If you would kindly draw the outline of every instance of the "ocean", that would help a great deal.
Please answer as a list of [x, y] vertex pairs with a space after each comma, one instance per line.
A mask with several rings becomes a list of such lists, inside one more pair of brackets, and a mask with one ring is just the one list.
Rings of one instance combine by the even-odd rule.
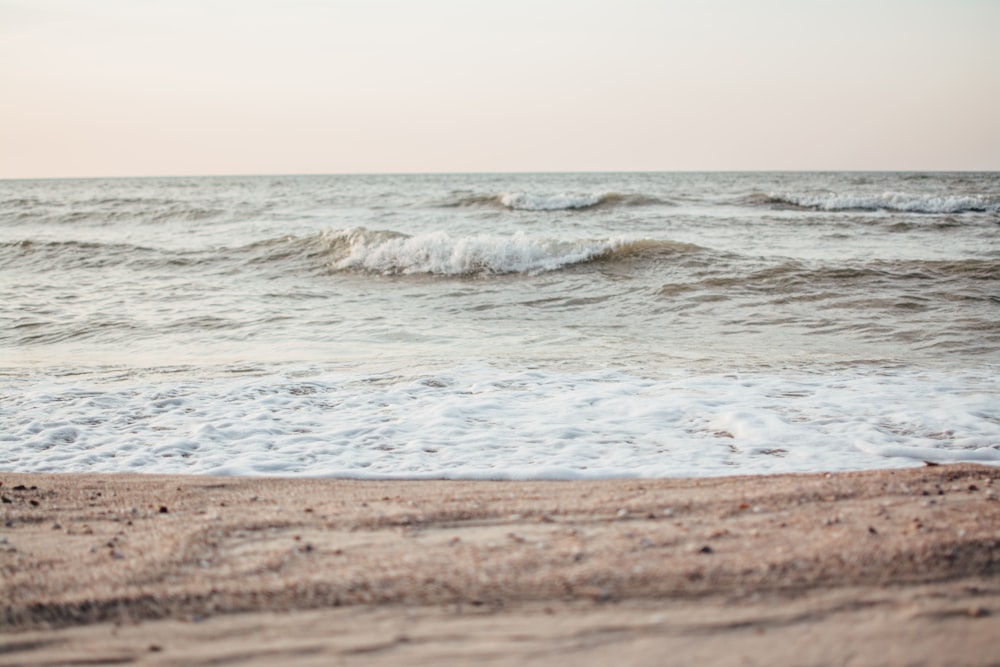
[[547, 479], [697, 476], [855, 470], [962, 461], [1000, 464], [1000, 173], [588, 173], [584, 174], [508, 174], [201, 177], [0, 181], [0, 471], [172, 473], [390, 478]]

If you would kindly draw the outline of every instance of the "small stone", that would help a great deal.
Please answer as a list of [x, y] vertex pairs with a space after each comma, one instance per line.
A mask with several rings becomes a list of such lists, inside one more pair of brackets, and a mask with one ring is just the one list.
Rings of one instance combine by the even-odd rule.
[[714, 553], [714, 550], [708, 545], [704, 545], [699, 551], [699, 553], [704, 554], [710, 554]]
[[159, 508], [159, 513], [161, 514], [165, 514], [169, 513], [169, 511], [167, 507], [162, 505]]

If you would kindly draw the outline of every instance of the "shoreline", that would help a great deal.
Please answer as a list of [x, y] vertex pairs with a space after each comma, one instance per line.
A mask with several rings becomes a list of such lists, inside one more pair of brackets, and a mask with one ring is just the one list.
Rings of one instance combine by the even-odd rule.
[[[3, 574], [0, 663], [47, 664], [77, 655], [154, 664], [199, 663], [243, 654], [243, 662], [397, 661], [595, 664], [630, 656], [633, 664], [654, 664], [666, 649], [701, 664], [727, 664], [737, 652], [782, 664], [806, 653], [785, 653], [794, 638], [811, 637], [817, 665], [848, 657], [851, 647], [866, 646], [859, 661], [870, 664], [993, 664], [1000, 653], [1000, 467], [962, 464], [843, 473], [677, 479], [625, 479], [594, 481], [399, 481], [96, 474], [0, 473], [4, 530], [0, 544], [0, 570]], [[513, 633], [503, 642], [493, 632], [500, 626]], [[894, 659], [873, 660], [890, 647]]]

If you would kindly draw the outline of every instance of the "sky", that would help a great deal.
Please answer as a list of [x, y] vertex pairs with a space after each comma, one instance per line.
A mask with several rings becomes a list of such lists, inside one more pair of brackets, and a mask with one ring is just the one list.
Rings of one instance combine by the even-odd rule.
[[247, 174], [469, 172], [778, 170], [1000, 170], [1000, 0], [86, 0], [0, 0], [0, 178]]

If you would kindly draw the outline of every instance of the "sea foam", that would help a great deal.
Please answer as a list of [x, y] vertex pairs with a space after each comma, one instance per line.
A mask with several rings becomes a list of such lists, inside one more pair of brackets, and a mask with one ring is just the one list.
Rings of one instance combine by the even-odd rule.
[[533, 237], [521, 232], [508, 236], [482, 234], [453, 236], [445, 232], [432, 232], [410, 236], [392, 232], [355, 229], [324, 232], [324, 241], [330, 246], [332, 257], [331, 266], [337, 270], [355, 269], [385, 274], [409, 274], [466, 275], [543, 272], [586, 261], [610, 252], [628, 242], [624, 239], [582, 240], [573, 241]]
[[607, 195], [601, 194], [589, 194], [579, 195], [569, 194], [543, 195], [520, 192], [511, 192], [500, 195], [499, 200], [501, 204], [511, 209], [535, 211], [545, 211], [590, 208], [606, 200]]
[[413, 376], [371, 375], [303, 368], [250, 377], [175, 379], [170, 376], [6, 379], [0, 385], [0, 470], [328, 476], [371, 478], [557, 479], [692, 476], [849, 470], [918, 465], [922, 462], [971, 461], [1000, 465], [1000, 417], [995, 400], [1000, 379], [989, 373], [861, 373], [791, 376], [761, 374], [691, 375], [654, 379], [613, 371], [570, 373], [538, 369], [509, 370], [471, 362], [433, 373]]
[[879, 195], [864, 195], [831, 193], [821, 194], [770, 194], [764, 198], [765, 203], [814, 209], [823, 211], [882, 210], [912, 213], [939, 214], [954, 214], [970, 212], [1000, 213], [1000, 201], [982, 195], [966, 196], [943, 196], [924, 194], [913, 194], [898, 192], [886, 192]]

